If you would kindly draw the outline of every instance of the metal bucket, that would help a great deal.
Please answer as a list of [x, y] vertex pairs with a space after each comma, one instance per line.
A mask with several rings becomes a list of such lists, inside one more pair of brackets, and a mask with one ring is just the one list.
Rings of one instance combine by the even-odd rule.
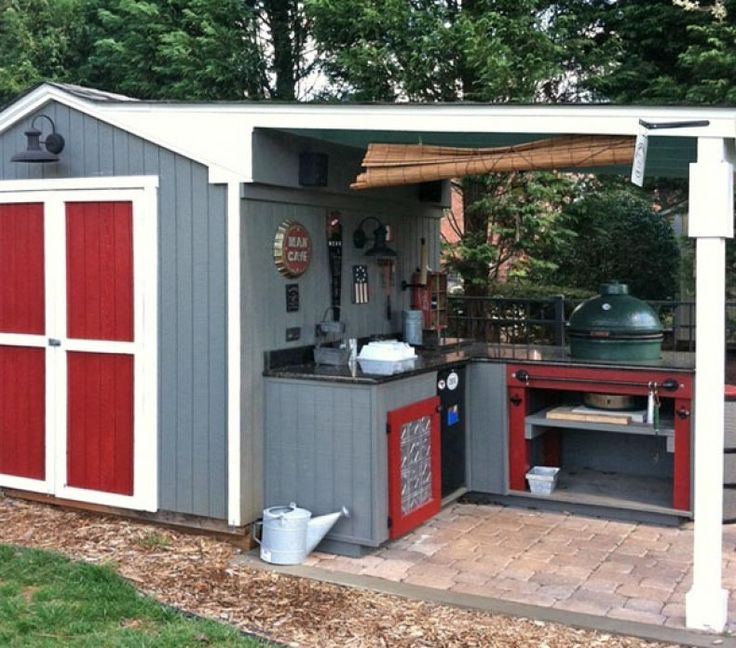
[[264, 509], [262, 523], [262, 536], [260, 540], [260, 558], [268, 563], [288, 565], [301, 564], [308, 554], [307, 545], [307, 535], [311, 512], [306, 509], [299, 508], [292, 502], [289, 506], [277, 506]]
[[421, 346], [423, 339], [423, 312], [420, 310], [404, 310], [402, 313], [402, 329], [403, 341], [411, 345]]

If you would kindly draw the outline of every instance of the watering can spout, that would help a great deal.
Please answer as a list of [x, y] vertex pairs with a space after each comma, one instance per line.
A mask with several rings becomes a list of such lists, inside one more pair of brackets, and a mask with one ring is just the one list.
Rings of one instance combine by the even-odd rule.
[[349, 517], [349, 511], [344, 505], [341, 510], [333, 513], [311, 518], [309, 521], [307, 531], [307, 554], [311, 553], [317, 546], [338, 520], [341, 516]]

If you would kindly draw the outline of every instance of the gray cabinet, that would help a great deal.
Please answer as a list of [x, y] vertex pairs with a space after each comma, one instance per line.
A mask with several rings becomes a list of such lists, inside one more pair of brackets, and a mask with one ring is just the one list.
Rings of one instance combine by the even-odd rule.
[[494, 494], [507, 494], [508, 427], [506, 393], [506, 365], [498, 363], [477, 362], [469, 365], [469, 374], [467, 382], [468, 430], [468, 490]]
[[380, 384], [362, 384], [280, 378], [265, 378], [264, 506], [268, 507], [293, 501], [318, 515], [338, 510], [345, 505], [350, 511], [350, 517], [339, 521], [328, 535], [323, 548], [341, 553], [358, 554], [361, 546], [374, 547], [388, 539], [388, 456], [386, 426], [387, 412], [436, 395], [436, 371], [423, 374]]

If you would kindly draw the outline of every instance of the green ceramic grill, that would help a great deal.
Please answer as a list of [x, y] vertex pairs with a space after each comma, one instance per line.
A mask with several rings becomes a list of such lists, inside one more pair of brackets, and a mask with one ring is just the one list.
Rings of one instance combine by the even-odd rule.
[[609, 361], [629, 361], [636, 362], [656, 360], [660, 359], [663, 336], [662, 325], [655, 311], [645, 302], [630, 295], [626, 284], [611, 282], [600, 285], [600, 294], [581, 303], [571, 314], [568, 324], [568, 334], [571, 356], [575, 358]]

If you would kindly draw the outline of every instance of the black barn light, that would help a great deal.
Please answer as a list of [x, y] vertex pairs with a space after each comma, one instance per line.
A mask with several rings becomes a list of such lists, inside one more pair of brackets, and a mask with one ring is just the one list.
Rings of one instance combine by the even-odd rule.
[[387, 227], [376, 218], [377, 217], [369, 216], [362, 220], [353, 235], [353, 241], [356, 248], [361, 249], [365, 246], [369, 238], [363, 230], [363, 226], [367, 221], [372, 220], [379, 224], [373, 232], [373, 246], [365, 252], [365, 256], [373, 256], [381, 258], [390, 257], [396, 257], [397, 253], [387, 246], [386, 240], [388, 232]]
[[[12, 162], [35, 163], [44, 163], [57, 162], [59, 159], [58, 155], [64, 148], [65, 142], [63, 137], [56, 132], [53, 120], [45, 114], [39, 114], [31, 121], [31, 127], [25, 133], [27, 140], [27, 146], [26, 150], [14, 154], [11, 159]], [[42, 118], [46, 119], [49, 123], [51, 128], [51, 133], [46, 136], [45, 140], [41, 141], [41, 136], [44, 132], [36, 127], [36, 122]]]

